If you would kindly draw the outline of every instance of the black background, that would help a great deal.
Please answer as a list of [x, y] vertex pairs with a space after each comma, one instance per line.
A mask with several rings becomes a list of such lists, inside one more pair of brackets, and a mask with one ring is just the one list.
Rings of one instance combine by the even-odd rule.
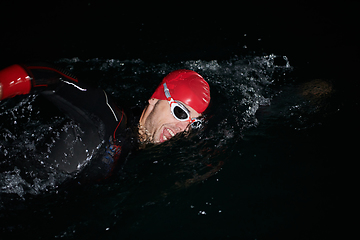
[[46, 3], [39, 1], [1, 3], [0, 32], [1, 66], [35, 59], [40, 60], [55, 60], [63, 57], [133, 59], [139, 58], [143, 60], [161, 62], [194, 59], [225, 59], [253, 51], [286, 55], [296, 64], [313, 64], [329, 66], [328, 64], [349, 66], [359, 62], [358, 53], [358, 22], [357, 11], [360, 5], [355, 1], [328, 2], [320, 4], [313, 1], [273, 1], [223, 2], [216, 4], [200, 4], [177, 2], [158, 5], [140, 2], [127, 3], [120, 1], [90, 1], [50, 1]]

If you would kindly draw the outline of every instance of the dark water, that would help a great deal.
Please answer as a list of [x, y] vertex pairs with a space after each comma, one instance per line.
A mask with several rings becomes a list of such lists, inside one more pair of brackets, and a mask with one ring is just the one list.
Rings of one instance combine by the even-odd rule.
[[[34, 95], [19, 97], [0, 103], [0, 208], [1, 236], [5, 239], [17, 236], [31, 236], [35, 239], [117, 239], [121, 238], [200, 239], [247, 238], [251, 239], [274, 238], [296, 239], [326, 237], [342, 231], [333, 227], [340, 213], [339, 206], [343, 206], [343, 166], [338, 165], [338, 159], [347, 160], [346, 150], [340, 150], [345, 134], [356, 125], [350, 115], [357, 104], [353, 98], [344, 98], [353, 91], [346, 92], [347, 87], [331, 78], [321, 77], [303, 69], [296, 68], [286, 56], [270, 54], [234, 56], [225, 60], [195, 60], [159, 63], [153, 63], [137, 59], [133, 60], [65, 58], [57, 59], [54, 63], [65, 68], [94, 85], [105, 89], [121, 105], [142, 107], [161, 79], [170, 71], [181, 68], [194, 69], [207, 79], [211, 87], [212, 101], [203, 128], [158, 146], [150, 146], [131, 155], [126, 167], [127, 177], [118, 176], [106, 183], [80, 186], [57, 184], [57, 179], [49, 172], [39, 175], [31, 164], [35, 146], [42, 144], [47, 135], [51, 134], [64, 117], [55, 110], [48, 111], [46, 104], [40, 96]], [[41, 161], [41, 156], [37, 155], [37, 161]]]

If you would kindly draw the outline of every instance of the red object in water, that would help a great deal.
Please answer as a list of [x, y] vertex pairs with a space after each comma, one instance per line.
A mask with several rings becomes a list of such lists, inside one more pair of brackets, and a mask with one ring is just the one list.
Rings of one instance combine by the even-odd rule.
[[180, 101], [191, 107], [199, 113], [203, 113], [209, 105], [210, 101], [210, 88], [208, 84], [203, 77], [194, 71], [190, 70], [180, 69], [170, 73], [163, 79], [161, 83], [157, 88], [151, 98], [162, 100], [167, 100], [164, 92], [164, 88], [163, 84], [166, 83], [167, 86], [173, 99]]
[[19, 65], [15, 64], [15, 65], [10, 66], [0, 71], [0, 83], [2, 91], [2, 93], [0, 97], [0, 100], [13, 97], [17, 95], [27, 94], [30, 92], [31, 88], [31, 78], [27, 72]]

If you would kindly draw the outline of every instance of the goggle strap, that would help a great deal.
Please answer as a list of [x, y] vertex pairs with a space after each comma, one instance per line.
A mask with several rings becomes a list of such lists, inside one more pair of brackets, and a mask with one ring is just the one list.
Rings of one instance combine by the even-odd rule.
[[171, 97], [171, 95], [168, 88], [167, 87], [166, 83], [163, 84], [164, 88], [164, 92], [167, 99], [170, 99]]

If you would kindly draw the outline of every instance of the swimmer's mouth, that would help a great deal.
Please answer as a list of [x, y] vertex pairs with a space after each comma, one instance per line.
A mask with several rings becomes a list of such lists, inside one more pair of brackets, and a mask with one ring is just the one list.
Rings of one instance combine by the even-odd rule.
[[164, 128], [164, 129], [160, 137], [160, 141], [161, 143], [168, 140], [176, 135], [176, 134], [173, 130], [168, 128]]

